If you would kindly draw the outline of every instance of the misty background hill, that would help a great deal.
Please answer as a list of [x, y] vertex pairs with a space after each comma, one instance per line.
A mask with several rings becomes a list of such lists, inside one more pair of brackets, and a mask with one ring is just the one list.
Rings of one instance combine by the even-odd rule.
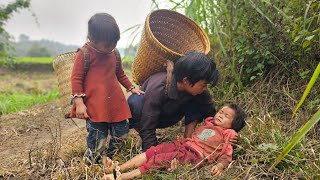
[[[13, 47], [10, 49], [10, 53], [15, 55], [19, 57], [49, 57], [56, 56], [63, 53], [77, 50], [80, 46], [81, 45], [68, 45], [58, 42], [45, 39], [37, 40], [30, 40], [29, 36], [25, 35], [26, 34], [21, 34], [16, 42], [10, 40], [9, 44]], [[119, 50], [122, 56], [133, 57], [134, 57], [137, 47], [135, 46], [131, 46], [127, 48], [118, 47]]]

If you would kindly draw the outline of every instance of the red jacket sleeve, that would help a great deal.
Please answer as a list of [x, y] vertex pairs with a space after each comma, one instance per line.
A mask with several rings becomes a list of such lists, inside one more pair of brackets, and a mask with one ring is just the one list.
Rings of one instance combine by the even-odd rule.
[[213, 124], [214, 118], [212, 117], [207, 117], [204, 121], [205, 125], [209, 124]]
[[224, 143], [223, 148], [220, 154], [220, 155], [217, 160], [218, 163], [222, 163], [224, 167], [227, 167], [232, 160], [232, 156], [233, 148], [231, 144], [229, 144], [229, 139], [237, 134], [234, 130], [230, 129], [226, 129], [223, 133], [224, 139]]
[[83, 83], [84, 85], [83, 79], [84, 81], [84, 60], [83, 53], [80, 51], [79, 50], [75, 56], [74, 63], [74, 65], [72, 71], [71, 77], [71, 81], [72, 95], [78, 94], [76, 95], [84, 94]]
[[119, 67], [119, 71], [117, 75], [118, 80], [121, 84], [123, 86], [127, 89], [131, 88], [133, 86], [132, 84], [125, 73], [123, 69], [122, 62], [121, 58], [118, 60], [120, 60]]

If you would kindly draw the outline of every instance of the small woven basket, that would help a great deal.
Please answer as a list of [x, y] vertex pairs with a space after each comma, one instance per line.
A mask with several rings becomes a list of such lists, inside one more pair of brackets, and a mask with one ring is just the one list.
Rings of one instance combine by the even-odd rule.
[[208, 37], [201, 27], [196, 24], [193, 20], [179, 13], [168, 10], [156, 10], [149, 14], [146, 19], [144, 29], [136, 55], [132, 67], [132, 73], [134, 82], [141, 85], [148, 77], [157, 72], [166, 71], [167, 60], [174, 61], [190, 51], [195, 50], [207, 54], [210, 50], [210, 43]]
[[60, 97], [60, 105], [62, 109], [62, 111], [64, 115], [69, 113], [71, 109], [70, 105], [70, 98], [72, 93], [71, 88], [71, 76], [73, 65], [74, 57], [76, 53], [76, 51], [72, 51], [74, 52], [69, 52], [62, 54], [59, 55], [54, 58], [53, 65], [54, 70], [57, 77], [58, 82], [58, 86]]

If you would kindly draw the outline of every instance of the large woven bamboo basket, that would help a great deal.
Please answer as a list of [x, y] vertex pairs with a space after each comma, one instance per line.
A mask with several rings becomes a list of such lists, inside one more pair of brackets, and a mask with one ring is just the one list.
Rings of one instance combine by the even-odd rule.
[[210, 50], [210, 43], [208, 37], [201, 27], [196, 24], [193, 20], [179, 13], [168, 10], [156, 10], [149, 14], [146, 19], [143, 32], [137, 52], [132, 67], [133, 80], [138, 84], [142, 84], [148, 77], [157, 72], [166, 71], [167, 60], [174, 61], [190, 51], [195, 50], [207, 54]]
[[72, 52], [69, 52], [62, 54], [59, 55], [54, 58], [53, 65], [54, 70], [57, 77], [58, 82], [58, 86], [60, 97], [60, 105], [62, 109], [62, 111], [64, 115], [70, 112], [71, 108], [69, 104], [70, 104], [70, 98], [72, 93], [71, 88], [71, 74], [73, 66], [74, 57], [76, 53], [76, 51]]

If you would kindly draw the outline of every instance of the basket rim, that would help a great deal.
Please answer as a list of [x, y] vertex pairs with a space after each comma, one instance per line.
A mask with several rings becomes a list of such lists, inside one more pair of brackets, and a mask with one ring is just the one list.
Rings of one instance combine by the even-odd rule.
[[60, 56], [66, 55], [69, 54], [75, 53], [78, 51], [76, 50], [72, 51], [70, 51], [59, 54], [53, 57], [55, 58], [52, 59], [55, 59], [59, 57]]
[[176, 14], [185, 18], [193, 24], [194, 26], [199, 28], [201, 33], [204, 37], [205, 43], [207, 43], [208, 46], [205, 47], [204, 54], [208, 54], [210, 51], [210, 43], [208, 35], [206, 33], [203, 28], [199, 25], [192, 19], [188, 17], [187, 16], [172, 10], [164, 9], [160, 9], [153, 11], [149, 13], [146, 19], [145, 26], [146, 24], [147, 31], [149, 31], [152, 38], [158, 45], [166, 51], [167, 51], [175, 55], [179, 56], [183, 56], [183, 54], [178, 53], [170, 49], [165, 46], [156, 38], [151, 30], [150, 23], [149, 24], [150, 18], [150, 17], [153, 13], [161, 11], [165, 11], [169, 12], [173, 14]]
[[53, 59], [52, 66], [54, 70], [55, 70], [58, 65], [59, 61], [59, 58], [64, 56], [67, 55], [73, 54], [77, 52], [76, 49], [75, 51], [71, 51], [65, 52], [61, 54], [59, 54], [53, 57]]

